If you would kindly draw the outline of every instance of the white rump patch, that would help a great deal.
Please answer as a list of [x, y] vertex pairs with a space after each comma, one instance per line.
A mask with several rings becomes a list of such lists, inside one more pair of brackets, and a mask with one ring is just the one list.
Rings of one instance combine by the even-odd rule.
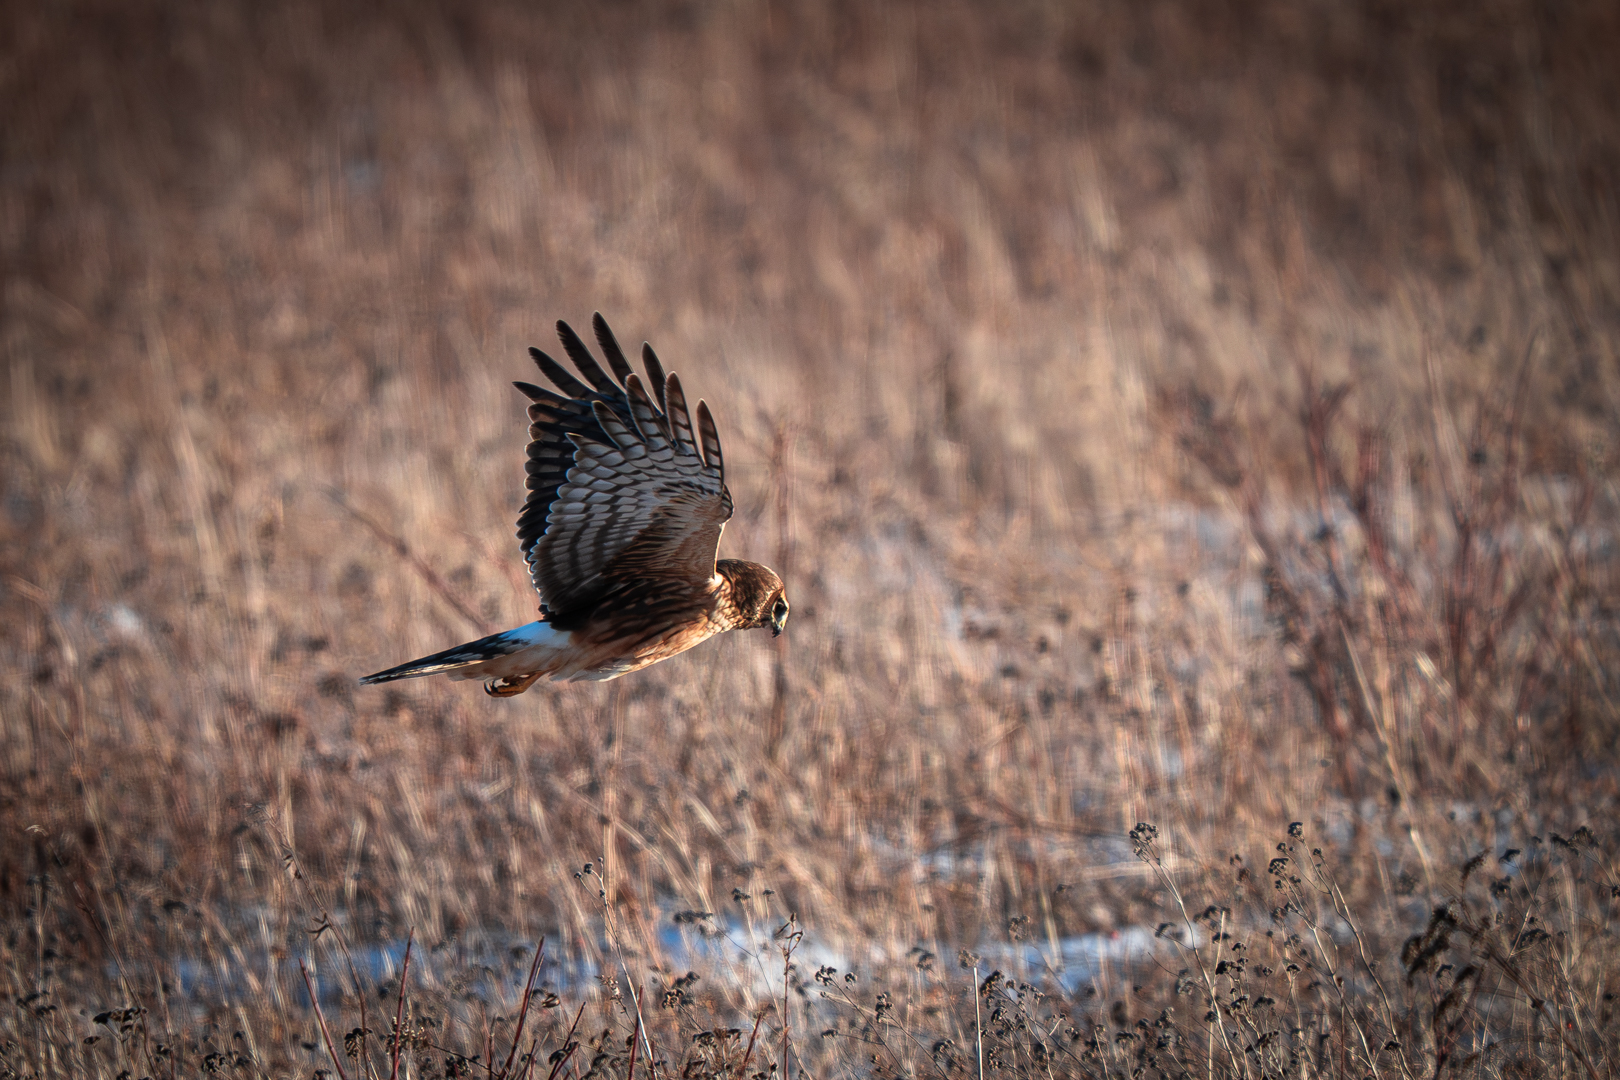
[[567, 648], [572, 636], [570, 631], [559, 631], [549, 622], [536, 621], [506, 632], [500, 637], [505, 641], [509, 641], [521, 648], [531, 646], [544, 646], [555, 649]]
[[570, 649], [572, 632], [558, 630], [549, 622], [535, 621], [487, 640], [489, 645], [502, 651], [503, 655], [447, 672], [453, 681], [513, 677], [555, 668], [559, 659]]

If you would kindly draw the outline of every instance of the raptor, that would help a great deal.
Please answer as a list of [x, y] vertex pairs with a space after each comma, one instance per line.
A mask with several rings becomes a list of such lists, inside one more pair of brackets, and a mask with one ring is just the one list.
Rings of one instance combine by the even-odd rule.
[[790, 613], [783, 583], [775, 572], [759, 563], [716, 558], [721, 532], [733, 512], [716, 425], [707, 404], [698, 401], [694, 419], [677, 375], [666, 372], [649, 344], [641, 348], [645, 377], [634, 372], [604, 319], [596, 313], [591, 325], [611, 375], [565, 321], [556, 324], [562, 346], [580, 377], [537, 348], [530, 355], [555, 391], [521, 381], [514, 385], [528, 397], [527, 497], [517, 520], [517, 537], [540, 600], [539, 620], [362, 677], [364, 685], [445, 673], [453, 680], [484, 679], [487, 693], [502, 697], [520, 694], [543, 676], [561, 680], [609, 680], [674, 656], [728, 630], [767, 628], [780, 635]]

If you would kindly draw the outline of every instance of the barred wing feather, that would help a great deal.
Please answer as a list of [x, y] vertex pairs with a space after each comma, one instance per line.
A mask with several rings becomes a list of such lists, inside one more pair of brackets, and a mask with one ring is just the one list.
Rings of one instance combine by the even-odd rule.
[[559, 338], [584, 382], [539, 350], [530, 350], [540, 370], [561, 394], [522, 382], [516, 385], [531, 399], [527, 478], [528, 497], [517, 521], [519, 540], [547, 617], [555, 619], [590, 608], [628, 581], [667, 580], [699, 586], [712, 576], [721, 529], [732, 513], [715, 426], [706, 404], [698, 402], [696, 432], [677, 376], [666, 374], [649, 346], [642, 356], [653, 390], [633, 371], [599, 313], [592, 318], [595, 335], [613, 375], [607, 374], [567, 323], [558, 323]]

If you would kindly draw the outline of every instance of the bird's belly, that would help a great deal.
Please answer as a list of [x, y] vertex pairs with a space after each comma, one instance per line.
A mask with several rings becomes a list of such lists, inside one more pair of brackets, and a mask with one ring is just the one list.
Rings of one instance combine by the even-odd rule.
[[545, 622], [532, 623], [501, 635], [498, 644], [513, 651], [447, 673], [451, 680], [516, 678], [537, 673], [561, 681], [608, 681], [686, 651], [720, 631], [717, 626], [704, 617], [683, 623], [674, 629], [654, 634], [626, 634], [611, 623], [564, 632]]
[[673, 632], [638, 641], [619, 639], [602, 641], [589, 658], [576, 665], [556, 671], [553, 677], [559, 680], [584, 681], [607, 681], [667, 659], [693, 647], [717, 633], [719, 629], [704, 619], [681, 627]]

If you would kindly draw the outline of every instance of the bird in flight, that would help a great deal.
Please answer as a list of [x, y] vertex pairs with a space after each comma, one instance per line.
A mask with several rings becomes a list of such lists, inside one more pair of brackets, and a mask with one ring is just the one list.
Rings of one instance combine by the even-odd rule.
[[530, 438], [527, 454], [527, 497], [517, 521], [517, 537], [541, 601], [539, 620], [360, 678], [363, 685], [443, 673], [453, 680], [484, 679], [486, 692], [499, 698], [520, 694], [545, 675], [561, 680], [610, 680], [676, 655], [725, 630], [768, 628], [780, 635], [790, 612], [783, 583], [774, 571], [758, 563], [716, 558], [717, 545], [732, 508], [716, 426], [706, 403], [698, 401], [695, 426], [678, 377], [665, 371], [649, 344], [642, 347], [645, 380], [633, 371], [603, 317], [596, 313], [591, 326], [613, 374], [609, 376], [566, 321], [556, 324], [561, 343], [584, 382], [542, 351], [530, 348], [532, 359], [560, 393], [520, 381], [514, 385], [529, 398]]

